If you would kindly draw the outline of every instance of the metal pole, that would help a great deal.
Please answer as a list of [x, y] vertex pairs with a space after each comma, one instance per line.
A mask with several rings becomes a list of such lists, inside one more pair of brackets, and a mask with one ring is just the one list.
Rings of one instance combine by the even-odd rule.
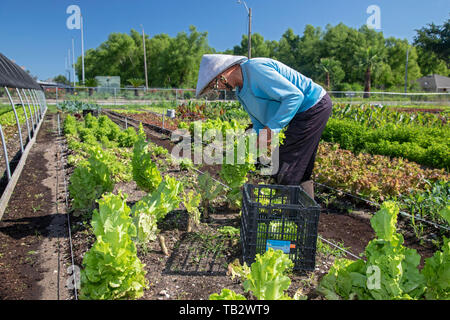
[[61, 114], [57, 113], [57, 122], [58, 136], [62, 135], [61, 134], [60, 127], [60, 115]]
[[74, 55], [75, 57], [74, 48], [74, 38], [72, 38], [72, 64], [73, 80], [73, 85], [75, 88], [75, 64]]
[[81, 41], [82, 59], [82, 83], [84, 86], [85, 82], [85, 74], [84, 57], [84, 39], [83, 22], [83, 17], [81, 14], [81, 20], [80, 18], [81, 26]]
[[35, 99], [34, 98], [30, 89], [28, 89], [28, 91], [30, 96], [31, 102], [32, 100], [33, 108], [35, 113], [36, 121], [36, 126], [38, 125], [40, 118], [37, 110], [36, 103]]
[[0, 125], [0, 133], [3, 149], [4, 154], [5, 158], [7, 175], [8, 181], [11, 179], [11, 173], [9, 163], [8, 154], [5, 141], [4, 135], [1, 124]]
[[17, 113], [15, 107], [14, 103], [10, 94], [9, 89], [5, 86], [4, 88], [7, 94], [9, 99], [12, 106], [15, 117], [19, 135], [19, 139], [21, 151], [23, 154], [24, 149], [23, 146], [23, 142], [22, 137], [21, 128]]
[[39, 102], [38, 98], [34, 89], [30, 91], [32, 92], [32, 93], [36, 102], [36, 108], [39, 114], [39, 120], [43, 119], [42, 118], [42, 111], [41, 106]]
[[21, 102], [22, 106], [26, 121], [27, 128], [29, 141], [31, 140], [31, 135], [29, 123], [28, 117], [25, 109], [24, 102], [20, 93], [17, 87], [16, 90], [16, 91], [18, 95]]
[[248, 16], [249, 20], [248, 33], [248, 59], [251, 59], [251, 29], [252, 13], [252, 9], [250, 8], [248, 8]]
[[409, 49], [410, 51], [409, 45], [407, 51], [406, 55], [406, 59], [405, 72], [405, 93], [407, 93], [407, 85], [408, 71], [408, 67], [409, 53]]
[[148, 90], [148, 83], [147, 66], [146, 51], [145, 38], [145, 34], [143, 25], [141, 25], [142, 29], [143, 44], [144, 56], [144, 64], [145, 76], [146, 90]]
[[71, 60], [70, 57], [70, 49], [68, 49], [67, 65], [68, 69], [67, 68], [68, 76], [68, 80], [70, 84], [71, 81], [71, 75], [70, 60]]
[[23, 93], [27, 102], [31, 120], [33, 129], [33, 133], [34, 135], [34, 130], [35, 126], [33, 114], [31, 109], [30, 102], [27, 95], [26, 94], [25, 90], [23, 89], [22, 88], [22, 93]]

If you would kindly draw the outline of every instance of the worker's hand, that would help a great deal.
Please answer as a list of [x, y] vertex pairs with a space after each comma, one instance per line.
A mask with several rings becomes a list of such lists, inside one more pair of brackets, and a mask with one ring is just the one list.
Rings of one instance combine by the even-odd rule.
[[267, 140], [266, 144], [269, 149], [270, 147], [271, 141], [273, 133], [271, 129], [267, 126], [260, 130], [259, 135], [257, 141], [257, 146], [259, 149], [259, 137], [260, 137], [262, 132], [265, 131], [266, 133]]

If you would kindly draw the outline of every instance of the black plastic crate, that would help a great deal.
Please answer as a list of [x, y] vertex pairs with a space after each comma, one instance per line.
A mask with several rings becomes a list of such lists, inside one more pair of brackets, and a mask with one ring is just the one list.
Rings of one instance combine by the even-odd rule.
[[320, 208], [314, 200], [310, 198], [300, 186], [266, 185], [259, 185], [245, 184], [243, 190], [243, 196], [241, 222], [241, 235], [243, 254], [243, 260], [249, 265], [254, 261], [256, 253], [263, 254], [270, 247], [283, 250], [294, 263], [294, 270], [313, 270], [315, 266], [316, 242], [317, 242]]

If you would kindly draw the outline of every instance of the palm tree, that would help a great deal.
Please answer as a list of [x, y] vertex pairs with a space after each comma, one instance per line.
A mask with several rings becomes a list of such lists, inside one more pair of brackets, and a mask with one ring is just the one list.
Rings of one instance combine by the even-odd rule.
[[370, 97], [371, 83], [371, 77], [373, 69], [381, 62], [382, 58], [378, 49], [372, 46], [369, 47], [360, 49], [360, 50], [356, 55], [356, 59], [360, 67], [364, 68], [365, 70], [364, 94], [363, 97], [368, 98]]
[[136, 97], [139, 96], [137, 88], [143, 85], [146, 82], [142, 79], [134, 78], [130, 79], [128, 79], [128, 81], [135, 89], [134, 88], [134, 93]]
[[85, 82], [85, 86], [88, 87], [89, 96], [92, 96], [94, 88], [98, 86], [98, 81], [94, 78], [90, 79], [86, 79]]
[[321, 58], [318, 66], [324, 73], [325, 71], [325, 85], [327, 90], [329, 92], [331, 83], [330, 82], [330, 78], [331, 62], [329, 58]]

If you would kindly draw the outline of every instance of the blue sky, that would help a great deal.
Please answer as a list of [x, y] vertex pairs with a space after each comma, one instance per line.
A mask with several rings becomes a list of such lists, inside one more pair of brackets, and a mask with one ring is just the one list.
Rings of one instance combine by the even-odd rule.
[[[37, 1], [1, 0], [0, 13], [0, 52], [28, 69], [42, 80], [65, 72], [65, 60], [74, 38], [76, 58], [81, 55], [81, 38], [79, 30], [68, 30], [66, 26], [67, 17], [66, 8], [73, 3], [80, 6], [84, 18], [85, 32], [85, 50], [96, 47], [104, 41], [111, 32], [128, 32], [133, 28], [140, 31], [140, 24], [144, 24], [145, 32], [151, 36], [161, 33], [166, 33], [173, 36], [182, 31], [188, 31], [189, 25], [195, 25], [199, 31], [207, 31], [210, 45], [219, 51], [231, 48], [240, 43], [242, 35], [247, 32], [247, 14], [243, 5], [239, 5], [236, 0], [64, 0], [43, 0]], [[369, 16], [366, 12], [368, 5], [379, 5], [381, 12], [381, 30], [385, 36], [392, 36], [412, 41], [415, 31], [429, 23], [441, 24], [450, 17], [450, 0], [342, 0], [338, 1], [322, 0], [246, 0], [247, 5], [253, 9], [253, 31], [262, 34], [265, 39], [278, 40], [289, 27], [297, 34], [302, 34], [306, 24], [324, 27], [328, 24], [335, 25], [341, 22], [356, 29], [365, 24]]]

